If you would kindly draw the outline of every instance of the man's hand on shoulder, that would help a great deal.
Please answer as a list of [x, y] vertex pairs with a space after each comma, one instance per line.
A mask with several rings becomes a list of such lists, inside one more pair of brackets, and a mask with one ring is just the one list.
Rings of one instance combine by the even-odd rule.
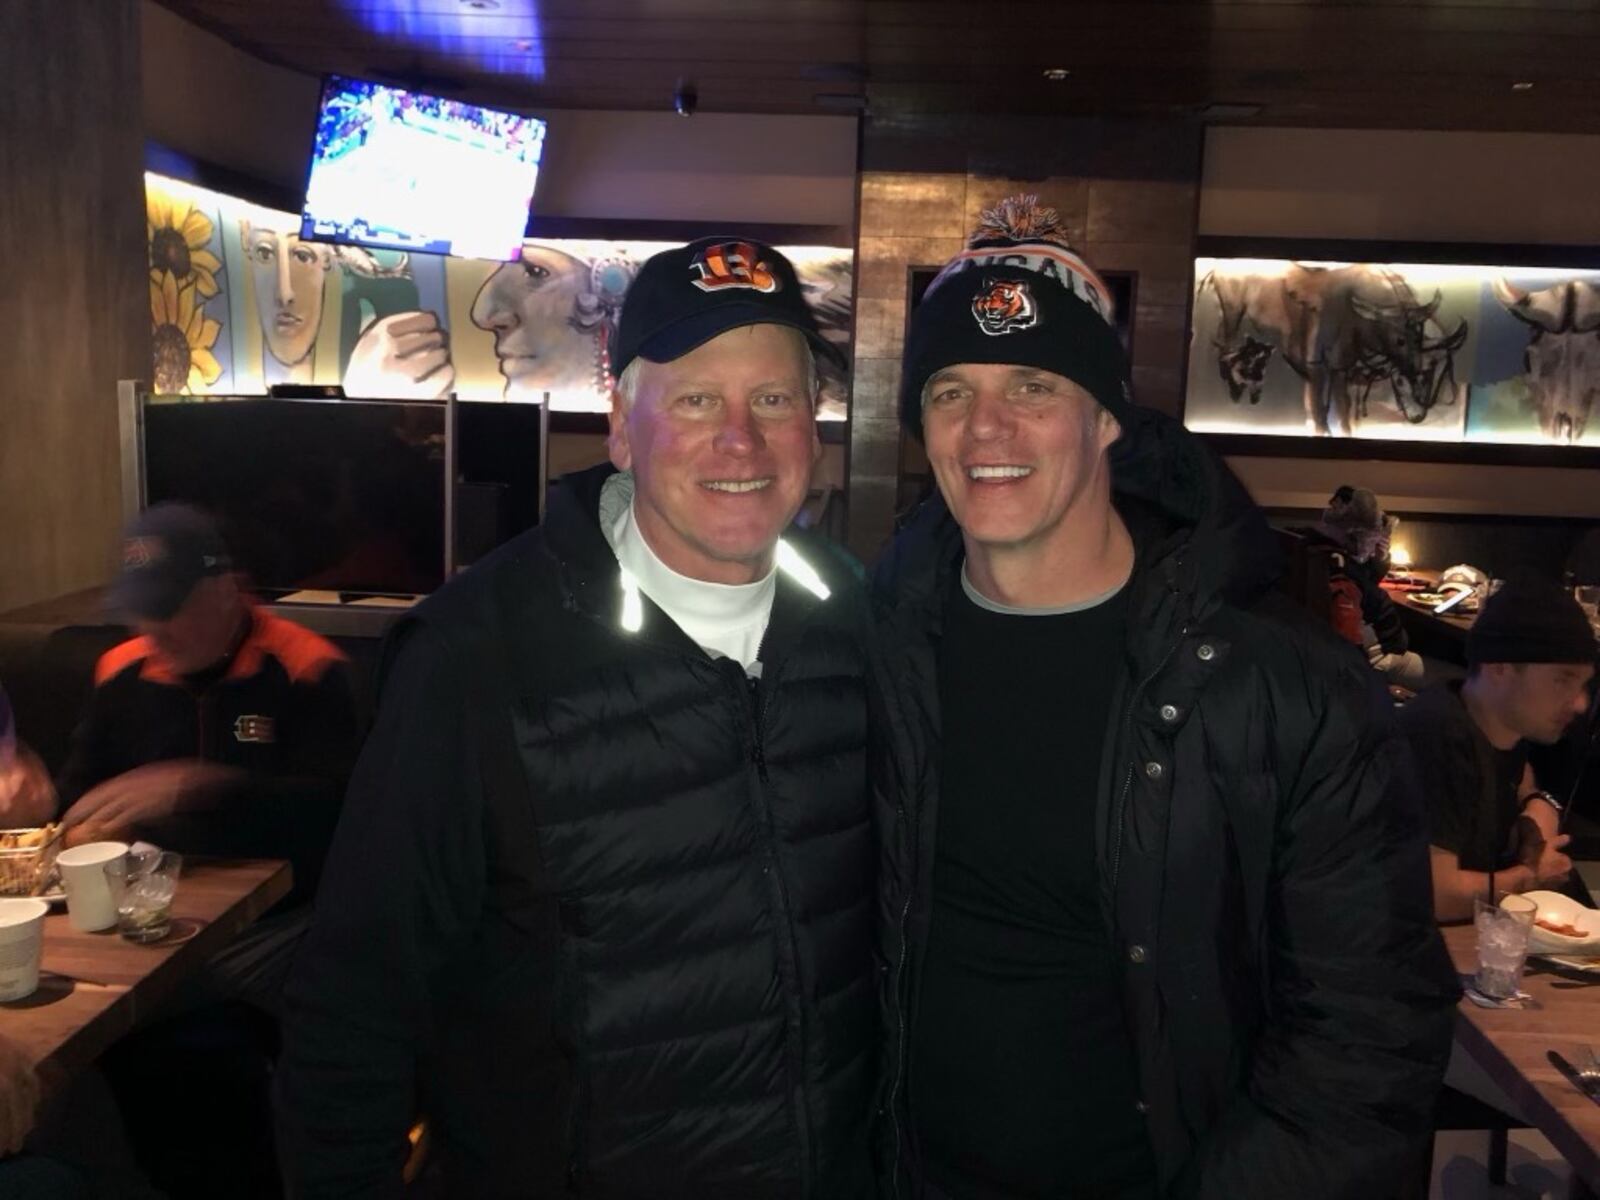
[[170, 760], [141, 766], [106, 781], [86, 793], [63, 817], [64, 841], [68, 846], [104, 839], [125, 840], [137, 834], [140, 828], [180, 814], [206, 811], [215, 807], [230, 788], [244, 779], [242, 770], [197, 760]]

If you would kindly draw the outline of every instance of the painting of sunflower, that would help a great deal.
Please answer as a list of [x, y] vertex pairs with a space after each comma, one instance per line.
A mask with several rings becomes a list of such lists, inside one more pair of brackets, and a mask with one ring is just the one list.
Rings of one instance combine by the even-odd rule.
[[158, 394], [203, 394], [220, 376], [223, 369], [211, 351], [221, 330], [220, 323], [206, 317], [195, 299], [197, 283], [192, 281], [180, 287], [173, 273], [162, 271], [151, 275], [150, 291], [153, 331], [154, 390]]
[[202, 298], [210, 298], [218, 293], [216, 274], [221, 268], [219, 259], [206, 248], [211, 240], [214, 228], [212, 221], [188, 199], [146, 186], [148, 243], [152, 287], [158, 286], [160, 273], [168, 272], [180, 287], [193, 284]]

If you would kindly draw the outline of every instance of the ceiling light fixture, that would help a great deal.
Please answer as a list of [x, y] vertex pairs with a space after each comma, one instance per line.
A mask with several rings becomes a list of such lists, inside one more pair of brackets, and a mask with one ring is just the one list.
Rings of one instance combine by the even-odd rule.
[[482, 11], [496, 10], [501, 7], [499, 0], [459, 0], [463, 6]]
[[1067, 79], [1071, 73], [1069, 69], [1061, 68], [1047, 68], [1043, 72], [1043, 78], [1052, 81], [1061, 81]]
[[1534, 87], [1534, 83], [1529, 81], [1514, 82], [1511, 86], [1513, 91], [1524, 92], [1531, 91]]

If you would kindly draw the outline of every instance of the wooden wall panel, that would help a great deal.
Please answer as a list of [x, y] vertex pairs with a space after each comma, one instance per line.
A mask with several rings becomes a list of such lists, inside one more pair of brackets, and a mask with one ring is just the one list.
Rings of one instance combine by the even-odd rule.
[[0, 12], [0, 264], [4, 265], [0, 320], [8, 348], [0, 363], [0, 611], [104, 582], [112, 570], [120, 512], [115, 381], [149, 374], [151, 318], [146, 266], [137, 0], [61, 3], [57, 0], [5, 0]]

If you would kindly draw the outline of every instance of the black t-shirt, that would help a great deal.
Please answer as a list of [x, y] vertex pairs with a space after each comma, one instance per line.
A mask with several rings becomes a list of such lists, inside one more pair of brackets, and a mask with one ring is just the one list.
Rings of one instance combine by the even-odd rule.
[[1409, 744], [1427, 819], [1429, 843], [1457, 854], [1461, 869], [1482, 872], [1503, 870], [1517, 863], [1516, 828], [1521, 809], [1517, 796], [1528, 757], [1525, 742], [1505, 752], [1490, 745], [1466, 709], [1457, 681], [1436, 686], [1420, 694], [1400, 711], [1400, 724]]
[[1099, 901], [1095, 827], [1100, 768], [1113, 699], [1125, 661], [1126, 591], [1090, 609], [1048, 616], [999, 614], [977, 606], [958, 585], [951, 597], [938, 667], [944, 733], [931, 923], [913, 1037], [910, 1095], [917, 1142], [928, 1177], [955, 1200], [1025, 1197], [1142, 1200], [1155, 1194], [1153, 1163], [1138, 1094], [1136, 1066], [1120, 1000], [1118, 967]]

